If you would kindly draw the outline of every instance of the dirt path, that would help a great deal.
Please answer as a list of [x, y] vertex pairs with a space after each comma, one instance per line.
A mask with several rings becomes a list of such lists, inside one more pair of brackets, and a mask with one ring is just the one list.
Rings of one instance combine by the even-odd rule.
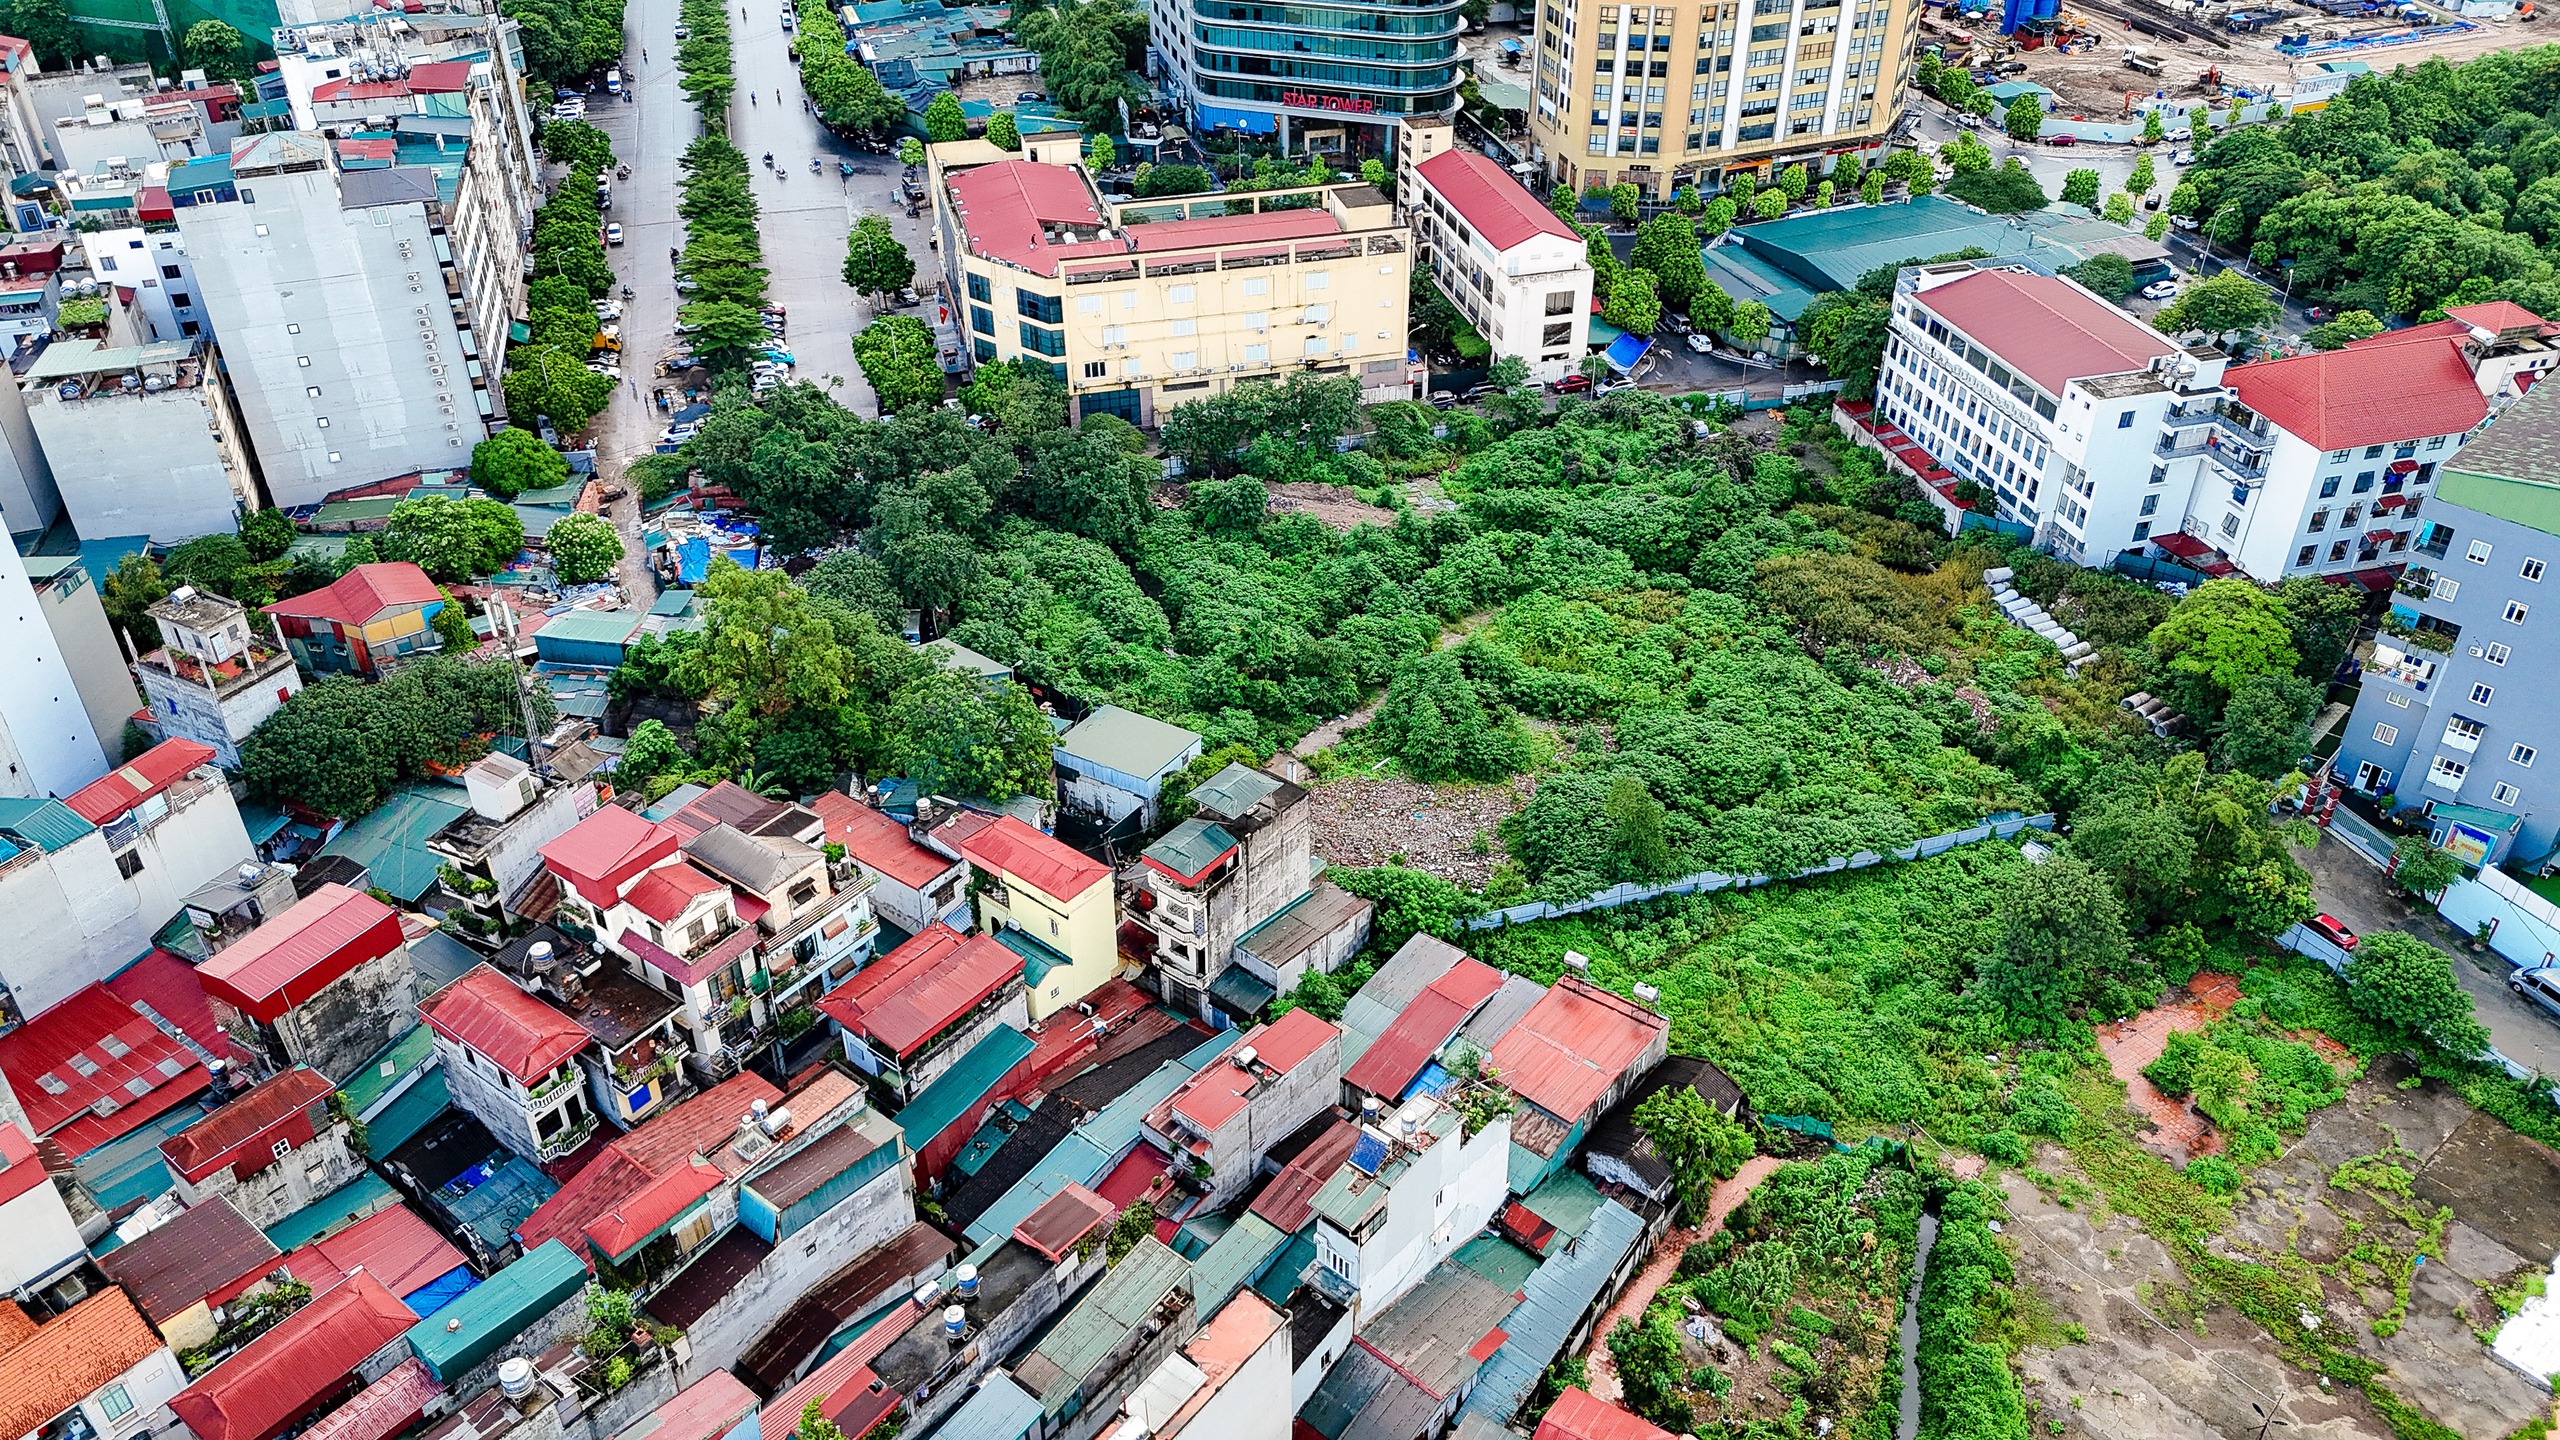
[[1615, 1404], [1623, 1394], [1606, 1343], [1607, 1334], [1620, 1319], [1639, 1316], [1660, 1288], [1671, 1279], [1687, 1247], [1713, 1235], [1756, 1186], [1786, 1162], [1774, 1157], [1755, 1156], [1733, 1177], [1715, 1186], [1705, 1224], [1693, 1229], [1675, 1228], [1665, 1234], [1644, 1268], [1595, 1327], [1586, 1357], [1587, 1373], [1586, 1388], [1597, 1397]]
[[2098, 1044], [2114, 1076], [2128, 1087], [2128, 1106], [2147, 1117], [2151, 1126], [2145, 1142], [2177, 1165], [2221, 1149], [2221, 1137], [2184, 1102], [2165, 1095], [2141, 1072], [2161, 1056], [2171, 1033], [2198, 1031], [2230, 1009], [2241, 993], [2233, 977], [2206, 972], [2197, 974], [2188, 986], [2186, 998], [2169, 1001], [2139, 1015], [2098, 1027]]

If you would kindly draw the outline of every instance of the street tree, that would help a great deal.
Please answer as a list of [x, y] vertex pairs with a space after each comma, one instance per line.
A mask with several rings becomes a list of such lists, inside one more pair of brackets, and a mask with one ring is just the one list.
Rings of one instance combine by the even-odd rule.
[[1811, 173], [1808, 166], [1800, 161], [1783, 168], [1777, 176], [1777, 188], [1784, 193], [1791, 204], [1802, 200], [1811, 188]]
[[1633, 266], [1654, 274], [1661, 303], [1672, 310], [1687, 311], [1698, 292], [1709, 284], [1695, 223], [1688, 215], [1669, 210], [1640, 226], [1631, 254]]
[[2419, 899], [2431, 899], [2466, 876], [2465, 865], [2447, 852], [2429, 842], [2424, 835], [2412, 833], [2401, 837], [2396, 843], [2391, 875], [2395, 883], [2406, 893]]
[[2091, 168], [2075, 168], [2067, 173], [2059, 198], [2066, 203], [2077, 204], [2094, 208], [2097, 204], [2102, 182], [2098, 171]]
[[922, 166], [925, 157], [923, 142], [915, 137], [909, 136], [900, 139], [897, 150], [897, 157], [903, 165], [910, 167]]
[[2147, 194], [2156, 184], [2156, 171], [2152, 156], [2144, 154], [2137, 157], [2124, 186], [2125, 191], [2137, 195]]
[[565, 483], [570, 472], [567, 459], [530, 431], [509, 426], [477, 444], [473, 449], [469, 474], [474, 485], [504, 500], [528, 490], [539, 490]]
[[1638, 217], [1642, 191], [1632, 182], [1621, 182], [1610, 187], [1608, 194], [1609, 209], [1612, 221], [1619, 224], [1632, 224]]
[[593, 513], [576, 513], [558, 520], [545, 537], [545, 545], [560, 579], [571, 584], [585, 584], [608, 577], [625, 552], [622, 541], [613, 523]]
[[1773, 187], [1759, 191], [1755, 196], [1752, 207], [1754, 214], [1761, 219], [1776, 219], [1784, 215], [1788, 208], [1788, 201], [1783, 191]]
[[1611, 285], [1601, 316], [1607, 323], [1631, 334], [1650, 335], [1658, 324], [1663, 306], [1656, 277], [1650, 271], [1634, 268], [1620, 270]]
[[2009, 103], [2003, 115], [2003, 127], [2014, 140], [2032, 141], [2038, 138], [2046, 115], [2036, 96], [2022, 93]]
[[913, 283], [916, 271], [915, 259], [898, 239], [886, 217], [866, 215], [857, 220], [849, 234], [847, 253], [842, 269], [844, 282], [860, 293], [883, 297]]
[[584, 361], [552, 344], [511, 347], [506, 355], [508, 366], [502, 381], [511, 412], [520, 417], [544, 416], [565, 434], [584, 429], [611, 397], [615, 382], [586, 368]]
[[967, 138], [967, 124], [964, 112], [956, 95], [947, 90], [937, 94], [927, 106], [924, 117], [927, 139], [935, 143], [945, 143]]
[[912, 405], [937, 403], [944, 397], [945, 379], [931, 331], [917, 318], [900, 313], [878, 317], [853, 338], [856, 359], [875, 396], [879, 413], [884, 419]]
[[1733, 339], [1747, 347], [1753, 347], [1769, 337], [1773, 328], [1773, 314], [1765, 304], [1755, 300], [1736, 304], [1734, 319], [1728, 330]]
[[2130, 195], [2120, 192], [2106, 196], [2101, 212], [2103, 217], [2111, 223], [2130, 226], [2136, 214], [2134, 202]]
[[2101, 298], [2113, 301], [2133, 288], [2134, 275], [2131, 263], [2122, 256], [2109, 252], [2099, 252], [2073, 266], [2066, 267], [2065, 272]]
[[2217, 337], [2266, 324], [2277, 314], [2277, 301], [2265, 286], [2237, 272], [2226, 270], [2187, 287], [2153, 319], [2154, 328], [2167, 335], [2196, 330]]

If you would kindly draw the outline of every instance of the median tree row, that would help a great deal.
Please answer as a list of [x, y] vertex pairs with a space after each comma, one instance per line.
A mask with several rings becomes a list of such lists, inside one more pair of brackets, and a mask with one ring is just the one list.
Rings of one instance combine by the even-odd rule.
[[735, 85], [728, 11], [724, 0], [684, 0], [680, 12], [687, 37], [679, 43], [677, 55], [680, 72], [680, 85], [696, 106], [706, 126], [723, 122], [733, 98]]
[[683, 175], [678, 213], [687, 226], [688, 240], [676, 268], [687, 299], [678, 312], [679, 325], [692, 341], [697, 354], [720, 366], [734, 365], [768, 340], [760, 314], [766, 302], [767, 271], [761, 259], [757, 206], [752, 194], [749, 164], [743, 152], [719, 134], [706, 134], [687, 148], [679, 163]]
[[888, 131], [904, 117], [907, 108], [900, 98], [889, 93], [871, 72], [847, 53], [847, 36], [833, 9], [823, 0], [799, 0], [799, 32], [793, 51], [801, 72], [802, 86], [822, 121], [832, 130]]

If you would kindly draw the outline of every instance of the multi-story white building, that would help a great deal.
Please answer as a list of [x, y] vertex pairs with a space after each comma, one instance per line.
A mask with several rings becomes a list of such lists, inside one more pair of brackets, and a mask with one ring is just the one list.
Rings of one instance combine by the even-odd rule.
[[103, 748], [113, 743], [120, 750], [124, 728], [144, 706], [105, 611], [101, 593], [88, 568], [77, 556], [30, 556], [25, 562], [40, 606], [58, 642]]
[[257, 508], [255, 483], [241, 443], [241, 429], [220, 383], [218, 364], [201, 341], [175, 340], [111, 349], [94, 341], [66, 340], [52, 345], [19, 379], [20, 395], [66, 511], [83, 535], [144, 535], [170, 545], [198, 536], [235, 531], [242, 510]]
[[0, 687], [0, 796], [65, 796], [105, 774], [109, 761], [72, 671], [15, 545], [0, 541], [0, 674], [8, 678]]
[[128, 346], [208, 338], [209, 324], [186, 254], [183, 236], [171, 230], [146, 231], [140, 225], [82, 233], [79, 238], [92, 277], [114, 286], [111, 337]]
[[453, 1102], [488, 1128], [492, 1136], [512, 1150], [540, 1162], [568, 1153], [594, 1134], [598, 1121], [576, 1057], [593, 1043], [592, 1037], [570, 1018], [484, 962], [426, 1000], [419, 1006], [419, 1017], [432, 1032]]
[[269, 495], [277, 505], [304, 505], [351, 486], [419, 471], [459, 468], [487, 430], [491, 393], [470, 368], [479, 351], [454, 278], [435, 172], [417, 165], [341, 172], [318, 137], [284, 134], [260, 136], [233, 159], [240, 200], [185, 208], [179, 221], [214, 329], [227, 340], [223, 368]]
[[1459, 1114], [1427, 1093], [1418, 1093], [1393, 1111], [1365, 1117], [1355, 1149], [1312, 1200], [1317, 1263], [1352, 1297], [1355, 1326], [1366, 1324], [1488, 1224], [1507, 1198], [1511, 1124], [1508, 1116], [1495, 1119], [1470, 1137]]
[[184, 585], [146, 610], [161, 630], [165, 646], [142, 657], [133, 665], [155, 724], [163, 735], [194, 740], [214, 749], [217, 763], [229, 769], [239, 765], [239, 743], [303, 686], [299, 670], [264, 614], [254, 619], [235, 601]]
[[1414, 166], [1412, 187], [1400, 191], [1423, 257], [1447, 294], [1499, 356], [1517, 357], [1529, 365], [1532, 378], [1542, 383], [1560, 379], [1576, 367], [1586, 350], [1594, 274], [1583, 237], [1501, 167], [1472, 149], [1445, 149]]

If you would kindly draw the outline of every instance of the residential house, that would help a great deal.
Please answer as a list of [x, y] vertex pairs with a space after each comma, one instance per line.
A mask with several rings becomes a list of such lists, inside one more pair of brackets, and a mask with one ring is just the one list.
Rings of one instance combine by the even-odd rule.
[[364, 893], [333, 883], [321, 885], [293, 907], [213, 956], [197, 972], [219, 1022], [243, 1053], [261, 1057], [268, 1066], [308, 1065], [334, 1082], [343, 1080], [416, 1021], [416, 976], [397, 912]]
[[1549, 384], [1573, 372], [1587, 353], [1595, 274], [1583, 236], [1499, 164], [1470, 148], [1451, 145], [1410, 168], [1413, 185], [1400, 192], [1401, 208], [1413, 224], [1418, 247], [1444, 295], [1456, 304], [1496, 357], [1517, 358], [1528, 366], [1531, 381]]
[[1202, 753], [1203, 738], [1192, 731], [1107, 703], [1058, 736], [1053, 754], [1061, 799], [1069, 809], [1091, 814], [1114, 824], [1135, 813], [1137, 830], [1153, 828], [1163, 785], [1175, 778]]
[[1119, 964], [1116, 905], [1109, 868], [1015, 818], [964, 811], [945, 819], [919, 814], [925, 844], [969, 863], [979, 930], [997, 937], [1020, 954], [1030, 1016], [1034, 1021], [1073, 1006], [1115, 974]]
[[0, 1434], [37, 1440], [86, 1435], [111, 1440], [157, 1433], [168, 1424], [170, 1402], [186, 1381], [174, 1354], [121, 1289], [109, 1287], [38, 1325], [13, 1302], [0, 1301], [0, 1388]]
[[282, 1267], [282, 1255], [274, 1243], [223, 1196], [188, 1209], [99, 1258], [100, 1269], [126, 1293], [173, 1351], [203, 1348], [216, 1337], [227, 1306], [260, 1287]]
[[1394, 1106], [1415, 1092], [1441, 1093], [1452, 1070], [1440, 1064], [1444, 1057], [1459, 1070], [1467, 1068], [1464, 1058], [1482, 1054], [1481, 1048], [1462, 1037], [1478, 1013], [1497, 997], [1505, 985], [1502, 973], [1450, 949], [1457, 962], [1423, 986], [1347, 1068], [1343, 1079], [1352, 1095], [1373, 1097], [1384, 1106]]
[[[737, 1370], [761, 1390], [798, 1396], [791, 1403], [804, 1406], [807, 1398], [824, 1396], [830, 1417], [849, 1404], [864, 1404], [838, 1388], [858, 1378], [865, 1390], [875, 1377], [867, 1364], [898, 1337], [862, 1335], [859, 1346], [837, 1351], [833, 1359], [816, 1360], [839, 1331], [862, 1316], [879, 1316], [900, 1300], [919, 1298], [929, 1282], [948, 1275], [959, 1250], [950, 1237], [920, 1220], [881, 1243], [859, 1252], [805, 1290], [763, 1329], [739, 1360]], [[882, 1415], [904, 1401], [884, 1388], [875, 1392]], [[769, 1408], [768, 1416], [788, 1420]]]
[[239, 744], [303, 686], [299, 668], [268, 616], [252, 621], [237, 601], [182, 585], [145, 610], [160, 630], [163, 646], [141, 657], [132, 667], [150, 711], [151, 722], [163, 736], [193, 740], [213, 748], [217, 763], [228, 769], [240, 765]]
[[1147, 1139], [1190, 1168], [1202, 1186], [1202, 1209], [1222, 1209], [1252, 1185], [1269, 1150], [1311, 1120], [1331, 1110], [1341, 1089], [1340, 1030], [1312, 1012], [1300, 1008], [1238, 1037], [1218, 1062], [1203, 1066], [1145, 1118]]
[[1351, 1344], [1300, 1411], [1299, 1425], [1325, 1440], [1344, 1440], [1345, 1436], [1400, 1440], [1429, 1440], [1443, 1431], [1468, 1397], [1482, 1366], [1504, 1340], [1500, 1324], [1514, 1304], [1514, 1293], [1455, 1261], [1442, 1261], [1400, 1298], [1363, 1322]]
[[897, 1111], [897, 1120], [916, 1159], [918, 1184], [927, 1191], [938, 1191], [949, 1168], [993, 1108], [1034, 1084], [1028, 1062], [1038, 1049], [1035, 1041], [1009, 1025], [1000, 1025], [970, 1047], [966, 1054]]
[[168, 1403], [196, 1440], [273, 1440], [303, 1421], [324, 1413], [410, 1358], [402, 1340], [417, 1319], [378, 1279], [361, 1273], [312, 1300], [175, 1394]]
[[1669, 1089], [1686, 1088], [1725, 1117], [1752, 1124], [1750, 1108], [1738, 1085], [1718, 1067], [1705, 1060], [1682, 1056], [1667, 1056], [1629, 1090], [1589, 1129], [1584, 1150], [1584, 1166], [1592, 1179], [1606, 1189], [1642, 1199], [1658, 1209], [1669, 1205], [1673, 1197], [1673, 1174], [1649, 1137], [1634, 1123], [1634, 1112], [1653, 1096]]
[[[173, 338], [152, 343], [111, 347], [93, 339], [63, 339], [10, 380], [46, 460], [68, 517], [91, 536], [142, 535], [171, 546], [202, 535], [234, 533], [241, 515], [258, 507], [255, 472], [230, 395], [222, 382], [221, 359], [205, 339]], [[9, 296], [0, 282], [0, 315], [5, 315]]]
[[523, 990], [492, 966], [483, 963], [419, 1005], [419, 1018], [433, 1030], [452, 1102], [484, 1125], [499, 1142], [539, 1163], [570, 1152], [595, 1132], [596, 1112], [586, 1096], [575, 1057], [593, 1042], [586, 1030], [541, 999]]
[[844, 793], [826, 792], [812, 800], [812, 808], [824, 819], [826, 841], [841, 845], [859, 873], [871, 881], [871, 905], [877, 916], [913, 936], [938, 923], [964, 930], [970, 923], [966, 862], [925, 847], [910, 834], [907, 825]]
[[[1667, 1053], [1668, 1018], [1600, 988], [1570, 970], [1493, 1045], [1491, 1060], [1493, 1073], [1522, 1100], [1524, 1108], [1510, 1120], [1513, 1144], [1538, 1157], [1538, 1178], [1563, 1166], [1601, 1115], [1623, 1098]], [[1515, 1171], [1513, 1189], [1524, 1192], [1536, 1183], [1524, 1169]]]
[[858, 972], [817, 1001], [818, 1009], [836, 1024], [844, 1038], [847, 1061], [905, 1102], [913, 1099], [999, 1027], [1009, 1025], [1018, 1031], [1028, 1025], [1022, 957], [989, 934], [964, 936], [938, 923]]
[[192, 1207], [219, 1197], [228, 1200], [248, 1221], [262, 1229], [366, 1174], [364, 1159], [351, 1143], [351, 1126], [330, 1113], [331, 1082], [310, 1068], [296, 1066], [253, 1088], [193, 1126], [163, 1141], [160, 1149], [181, 1200]]
[[[66, 806], [99, 828], [117, 872], [131, 894], [136, 917], [156, 931], [183, 908], [196, 891], [209, 884], [234, 878], [243, 866], [257, 866], [257, 855], [213, 748], [188, 739], [168, 739], [65, 798]], [[117, 968], [131, 955], [113, 957]]]
[[750, 1071], [670, 1106], [646, 1124], [614, 1139], [602, 1152], [546, 1199], [515, 1232], [527, 1251], [558, 1239], [594, 1266], [596, 1255], [585, 1233], [605, 1215], [638, 1193], [689, 1167], [697, 1156], [717, 1156], [732, 1139], [755, 1129], [784, 1098], [778, 1088]]
[[395, 1204], [298, 1248], [283, 1258], [280, 1267], [294, 1279], [308, 1285], [315, 1295], [327, 1293], [360, 1273], [372, 1276], [420, 1317], [431, 1315], [478, 1282], [465, 1255], [407, 1205]]
[[2560, 600], [2542, 600], [2546, 572], [2560, 557], [2560, 481], [2548, 451], [2560, 429], [2560, 397], [2544, 382], [2507, 408], [2444, 472], [2382, 626], [2364, 659], [2361, 690], [2330, 772], [2364, 794], [2393, 797], [2393, 809], [2421, 822], [2432, 839], [2467, 864], [2541, 869], [2560, 840], [2560, 811], [2537, 801], [2540, 752], [2560, 746], [2545, 700], [2554, 655], [2539, 643], [2560, 613]]
[[1287, 1440], [1292, 1433], [1291, 1414], [1274, 1400], [1286, 1391], [1291, 1370], [1291, 1337], [1287, 1318], [1251, 1290], [1236, 1295], [1121, 1402], [1124, 1417], [1152, 1440], [1178, 1440], [1184, 1436], [1221, 1440]]
[[261, 607], [274, 618], [290, 652], [302, 668], [318, 673], [379, 674], [384, 666], [411, 655], [441, 648], [442, 638], [431, 624], [448, 600], [421, 568], [404, 560], [356, 565], [327, 587]]
[[471, 808], [426, 839], [426, 846], [462, 876], [462, 894], [457, 897], [485, 924], [493, 926], [545, 874], [540, 850], [599, 808], [596, 786], [587, 781], [567, 782], [535, 771], [521, 759], [492, 750], [466, 768], [462, 777]]
[[1293, 991], [1308, 974], [1333, 974], [1346, 965], [1366, 946], [1371, 934], [1375, 903], [1318, 879], [1304, 893], [1238, 937], [1229, 967], [1212, 979], [1208, 995], [1223, 1009], [1250, 1004], [1266, 987], [1275, 996]]
[[1419, 1094], [1393, 1110], [1366, 1114], [1350, 1154], [1308, 1202], [1315, 1221], [1316, 1258], [1328, 1284], [1350, 1301], [1355, 1326], [1362, 1328], [1492, 1220], [1509, 1192], [1510, 1117], [1500, 1117], [1470, 1135], [1460, 1114], [1429, 1094]]
[[721, 822], [685, 840], [680, 849], [694, 867], [728, 884], [740, 917], [760, 930], [761, 978], [767, 979], [766, 1005], [775, 1013], [806, 1003], [852, 976], [869, 957], [878, 932], [865, 887], [849, 873], [840, 887], [819, 846], [787, 834], [754, 834]]
[[104, 832], [57, 799], [0, 799], [0, 912], [8, 915], [17, 944], [0, 947], [0, 1022], [47, 1010], [84, 986], [116, 973], [149, 948], [157, 920], [144, 916], [135, 876], [126, 876]]
[[585, 1072], [595, 1108], [618, 1129], [629, 1129], [692, 1089], [683, 1063], [690, 1050], [688, 1033], [679, 1022], [682, 1002], [645, 983], [610, 957], [599, 959], [551, 927], [543, 924], [511, 941], [490, 962], [514, 982], [583, 1029], [594, 1043], [573, 1056]]
[[[0, 549], [0, 621], [0, 672], [11, 676], [11, 684], [0, 688], [0, 796], [36, 798], [69, 794], [106, 772], [109, 756], [79, 689], [79, 675], [47, 619], [47, 605], [38, 595], [13, 542]], [[0, 515], [0, 528], [17, 521]]]
[[[205, 1058], [231, 1049], [225, 1037], [204, 1014], [187, 1015], [184, 986], [197, 977], [184, 962], [155, 951], [108, 982], [90, 984], [0, 1036], [1, 1099], [21, 1109], [31, 1135], [52, 1142], [75, 1160], [130, 1133], [207, 1091], [213, 1080]], [[200, 988], [194, 1003], [204, 1005]]]
[[508, 1350], [538, 1355], [561, 1343], [578, 1341], [589, 1327], [583, 1296], [589, 1282], [586, 1270], [564, 1245], [554, 1243], [529, 1249], [521, 1257], [412, 1324], [404, 1334], [406, 1356], [399, 1364], [420, 1366], [436, 1387], [467, 1393], [495, 1378]]
[[634, 1428], [656, 1440], [720, 1440], [759, 1421], [761, 1399], [729, 1371], [715, 1370], [688, 1385], [671, 1400], [642, 1419]]
[[17, 1296], [40, 1295], [79, 1267], [87, 1257], [86, 1245], [63, 1194], [46, 1169], [33, 1138], [15, 1120], [0, 1120], [0, 1289]]
[[1088, 1440], [1119, 1417], [1121, 1402], [1198, 1331], [1199, 1320], [1192, 1296], [1189, 1262], [1151, 1235], [1139, 1241], [1037, 1344], [1010, 1367], [1013, 1380], [1041, 1402], [1046, 1440]]
[[1533, 1440], [1674, 1440], [1670, 1433], [1594, 1396], [1579, 1386], [1567, 1386], [1549, 1408], [1534, 1433]]

